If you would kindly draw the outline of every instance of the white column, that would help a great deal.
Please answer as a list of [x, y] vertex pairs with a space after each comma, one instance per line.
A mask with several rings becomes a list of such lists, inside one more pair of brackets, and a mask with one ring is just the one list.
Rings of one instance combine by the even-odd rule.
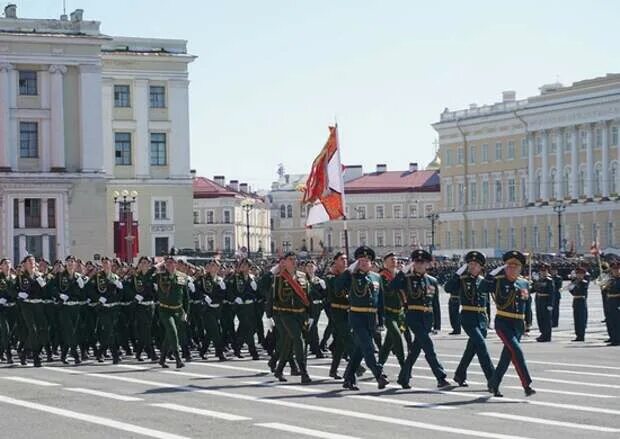
[[171, 130], [168, 141], [168, 153], [170, 178], [190, 178], [190, 152], [189, 129], [189, 112], [188, 89], [189, 80], [172, 80], [168, 82], [168, 99], [169, 106], [168, 110], [171, 121]]
[[25, 257], [28, 252], [27, 253], [26, 242], [26, 236], [22, 234], [22, 235], [19, 236], [19, 255], [16, 255], [16, 257], [17, 261], [21, 262], [21, 260]]
[[562, 200], [566, 194], [563, 193], [564, 183], [564, 163], [563, 159], [564, 153], [564, 142], [563, 129], [558, 127], [555, 134], [556, 144], [556, 166], [557, 170], [556, 175], [556, 189], [557, 199]]
[[569, 128], [571, 137], [571, 197], [574, 201], [579, 198], [579, 186], [578, 182], [579, 168], [579, 150], [577, 145], [578, 139], [578, 126], [574, 126]]
[[593, 124], [588, 124], [585, 126], [586, 130], [586, 162], [587, 166], [586, 173], [586, 183], [585, 187], [586, 191], [586, 198], [589, 200], [593, 199], [594, 193], [593, 189], [594, 187], [593, 183], [594, 175], [593, 145]]
[[112, 122], [113, 118], [113, 80], [106, 78], [102, 80], [102, 117], [103, 119], [102, 134], [104, 153], [104, 165], [103, 167], [106, 174], [111, 176], [114, 174], [115, 158], [115, 150], [113, 128]]
[[602, 181], [602, 186], [601, 190], [603, 198], [609, 198], [609, 141], [608, 132], [609, 130], [608, 121], [604, 121], [601, 123], [602, 137], [602, 173], [601, 177]]
[[103, 168], [102, 122], [102, 104], [101, 100], [102, 92], [101, 65], [80, 65], [79, 95], [80, 109], [80, 141], [81, 163], [82, 172], [101, 172]]
[[[150, 169], [149, 152], [150, 138], [148, 128], [149, 103], [148, 84], [148, 79], [135, 79], [133, 86], [133, 112], [136, 123], [136, 131], [133, 139], [134, 159], [134, 168], [136, 178], [148, 178]], [[170, 117], [175, 117], [174, 113], [170, 113]]]
[[25, 199], [21, 198], [18, 201], [18, 227], [21, 228], [25, 228]]
[[10, 84], [10, 72], [14, 67], [8, 63], [0, 63], [0, 171], [11, 171], [11, 162], [10, 158], [11, 146], [9, 122], [10, 118], [10, 104], [11, 100], [10, 95], [11, 91]]
[[47, 234], [43, 234], [42, 237], [42, 254], [45, 259], [49, 260], [50, 258], [50, 244], [49, 235]]
[[528, 204], [535, 204], [535, 180], [534, 157], [534, 133], [527, 133], [528, 155]]
[[549, 140], [548, 142], [549, 135], [547, 130], [543, 130], [541, 133], [541, 137], [542, 149], [541, 147], [542, 161], [541, 163], [542, 167], [541, 198], [544, 203], [548, 203], [549, 199], [549, 170], [548, 149]]
[[64, 95], [63, 76], [67, 70], [66, 66], [62, 65], [51, 65], [49, 69], [50, 75], [50, 93], [51, 145], [51, 171], [62, 171], [66, 170], [65, 155], [64, 110]]
[[47, 198], [43, 198], [42, 200], [41, 198], [41, 228], [47, 228], [49, 227], [48, 220], [48, 200]]
[[39, 163], [41, 172], [50, 172], [50, 159], [51, 161], [50, 152], [51, 136], [50, 121], [49, 119], [40, 119], [39, 122]]

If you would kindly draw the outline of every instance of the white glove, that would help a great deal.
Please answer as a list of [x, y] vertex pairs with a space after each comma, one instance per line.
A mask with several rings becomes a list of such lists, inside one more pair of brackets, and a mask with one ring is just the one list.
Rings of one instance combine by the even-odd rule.
[[490, 275], [495, 276], [499, 273], [506, 268], [506, 265], [502, 265], [502, 266], [496, 268], [490, 272]]
[[402, 271], [403, 274], [406, 274], [410, 272], [413, 266], [413, 263], [410, 263], [404, 267]]
[[68, 295], [64, 294], [60, 294], [59, 296], [62, 301], [64, 302], [68, 301], [69, 297]]
[[359, 263], [359, 261], [357, 260], [351, 264], [350, 266], [346, 269], [352, 273], [355, 273], [357, 270]]
[[468, 265], [469, 264], [465, 263], [456, 271], [456, 274], [460, 276], [463, 274], [464, 274], [468, 267]]
[[570, 283], [572, 284], [568, 285], [567, 289], [568, 291], [572, 291], [574, 289], [576, 285], [574, 283]]
[[181, 320], [184, 322], [187, 322], [187, 313], [184, 312], [181, 316]]
[[280, 266], [278, 265], [276, 265], [270, 269], [270, 271], [273, 275], [277, 275], [280, 271]]
[[99, 301], [101, 304], [105, 304], [107, 302], [107, 298], [103, 297], [101, 297], [100, 296]]
[[137, 294], [136, 293], [135, 298], [138, 302], [142, 302], [144, 299], [143, 295]]
[[271, 318], [266, 320], [265, 325], [268, 331], [269, 330], [273, 330], [275, 326], [275, 323], [273, 319]]
[[0, 305], [5, 305], [7, 304], [7, 300], [4, 298], [0, 298]]
[[308, 327], [311, 328], [314, 322], [314, 319], [313, 318], [309, 318], [308, 321]]
[[220, 278], [218, 282], [218, 284], [221, 290], [226, 290], [226, 285], [223, 279]]
[[157, 291], [158, 291], [158, 285], [156, 282], [153, 286], [154, 290]]
[[237, 297], [236, 299], [235, 297], [234, 303], [238, 304], [239, 305], [243, 304], [243, 300], [239, 297]]
[[45, 280], [41, 277], [37, 277], [36, 279], [37, 283], [41, 286], [39, 287], [44, 287], [45, 285]]
[[257, 282], [256, 284], [255, 280], [252, 280], [250, 284], [251, 288], [255, 291], [257, 290]]
[[83, 289], [85, 284], [84, 285], [84, 281], [82, 277], [78, 277], [77, 279], [77, 283], [80, 289]]
[[190, 291], [193, 293], [195, 292], [195, 286], [193, 282], [191, 281], [189, 281], [187, 285]]
[[119, 280], [115, 280], [114, 283], [115, 286], [119, 289], [123, 289], [123, 285]]
[[204, 300], [207, 304], [211, 305], [212, 301], [213, 300], [209, 297], [211, 296], [206, 295], [204, 296]]
[[540, 278], [539, 272], [538, 274], [537, 272], [532, 274], [532, 278], [534, 281], [538, 281]]
[[326, 284], [324, 280], [323, 279], [319, 279], [319, 285], [320, 285], [322, 289], [326, 289]]
[[19, 292], [18, 295], [19, 298], [23, 300], [26, 300], [29, 296], [29, 294], [25, 292]]

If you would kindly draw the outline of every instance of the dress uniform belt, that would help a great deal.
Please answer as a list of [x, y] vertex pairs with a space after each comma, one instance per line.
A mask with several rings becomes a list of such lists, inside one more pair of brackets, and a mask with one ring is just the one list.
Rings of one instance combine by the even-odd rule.
[[79, 305], [83, 305], [87, 303], [88, 302], [82, 301], [66, 301], [68, 302], [63, 302], [62, 305], [72, 306]]
[[16, 305], [13, 301], [12, 303], [8, 303], [1, 305], [0, 306], [1, 307], [12, 307]]
[[182, 306], [184, 305], [168, 305], [161, 303], [158, 305], [162, 308], [166, 309], [177, 310], [182, 309]]
[[53, 300], [41, 300], [42, 303], [47, 304], [54, 304], [57, 303]]
[[363, 307], [351, 306], [350, 309], [351, 312], [362, 313], [375, 313], [377, 310], [377, 308], [373, 307]]
[[101, 305], [103, 305], [103, 307], [107, 308], [116, 307], [120, 305], [120, 303], [106, 303]]
[[130, 306], [134, 303], [132, 302], [121, 302], [117, 304], [120, 306]]
[[428, 307], [421, 305], [408, 305], [407, 309], [410, 311], [416, 311], [429, 312], [427, 313], [433, 312], [433, 308], [432, 307]]
[[37, 304], [39, 304], [45, 302], [41, 299], [27, 299], [23, 301], [26, 303]]
[[191, 304], [201, 304], [204, 302], [201, 300], [192, 300], [188, 302]]
[[514, 313], [497, 310], [496, 313], [497, 316], [520, 320], [524, 320], [525, 316], [525, 314], [521, 313]]
[[138, 304], [146, 306], [151, 305], [152, 305], [156, 302], [152, 301], [141, 301], [143, 302], [138, 302]]
[[573, 299], [584, 299], [587, 297], [583, 296], [573, 296]]
[[620, 298], [620, 293], [618, 294], [607, 294], [607, 298]]
[[549, 297], [550, 295], [551, 294], [543, 293], [536, 293], [537, 297]]
[[253, 300], [246, 300], [242, 303], [246, 305], [250, 304], [254, 304], [256, 302]]
[[209, 307], [214, 308], [219, 308], [220, 306], [220, 304], [208, 304]]
[[486, 313], [486, 308], [484, 307], [471, 306], [467, 305], [462, 305], [461, 310], [462, 308], [462, 311], [472, 312], [481, 313]]
[[319, 299], [320, 300], [313, 300], [312, 303], [316, 305], [324, 303], [323, 302], [323, 301]]
[[306, 309], [304, 308], [296, 308], [280, 307], [274, 306], [272, 311], [287, 312], [298, 313], [302, 313], [306, 312]]
[[403, 308], [398, 308], [384, 307], [384, 310], [390, 312], [397, 314], [401, 314], [400, 313], [402, 309]]
[[333, 303], [330, 305], [332, 309], [338, 309], [345, 310], [349, 310], [349, 307], [351, 306], [348, 305]]

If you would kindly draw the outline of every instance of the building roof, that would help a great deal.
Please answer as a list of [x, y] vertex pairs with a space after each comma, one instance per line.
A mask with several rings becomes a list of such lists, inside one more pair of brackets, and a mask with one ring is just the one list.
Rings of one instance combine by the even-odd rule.
[[198, 199], [230, 197], [248, 198], [249, 197], [261, 202], [264, 200], [261, 197], [254, 193], [248, 193], [241, 191], [236, 191], [232, 188], [228, 186], [223, 186], [210, 179], [203, 177], [195, 177], [193, 181], [193, 198]]
[[410, 192], [439, 192], [440, 188], [440, 183], [439, 172], [436, 170], [426, 170], [410, 171], [392, 171], [368, 173], [362, 176], [345, 183], [345, 194], [366, 193], [387, 193]]

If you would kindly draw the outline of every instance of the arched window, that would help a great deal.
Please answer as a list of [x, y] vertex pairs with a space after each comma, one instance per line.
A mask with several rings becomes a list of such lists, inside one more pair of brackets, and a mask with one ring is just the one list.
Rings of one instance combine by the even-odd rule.
[[618, 192], [617, 182], [618, 174], [618, 164], [617, 162], [613, 162], [610, 167], [609, 178], [609, 190], [610, 194], [617, 194]]
[[287, 216], [288, 218], [292, 218], [293, 216], [293, 210], [292, 205], [287, 205]]
[[570, 187], [571, 169], [567, 167], [564, 171], [563, 188], [563, 193], [564, 197], [566, 197], [570, 196]]
[[597, 164], [594, 170], [594, 179], [593, 183], [594, 195], [600, 195], [602, 191], [601, 192], [602, 186], [602, 176], [601, 165]]
[[286, 218], [286, 207], [285, 205], [281, 205], [280, 208], [280, 217], [282, 218]]
[[550, 194], [550, 198], [552, 199], [556, 199], [557, 197], [557, 190], [556, 186], [557, 178], [557, 173], [555, 169], [552, 169], [550, 173], [549, 187], [549, 191], [547, 192]]
[[585, 184], [586, 176], [585, 171], [583, 168], [579, 170], [578, 179], [578, 195], [581, 197], [585, 195]]
[[539, 170], [536, 176], [535, 187], [535, 200], [537, 200], [541, 199], [541, 198], [542, 178], [541, 173]]

